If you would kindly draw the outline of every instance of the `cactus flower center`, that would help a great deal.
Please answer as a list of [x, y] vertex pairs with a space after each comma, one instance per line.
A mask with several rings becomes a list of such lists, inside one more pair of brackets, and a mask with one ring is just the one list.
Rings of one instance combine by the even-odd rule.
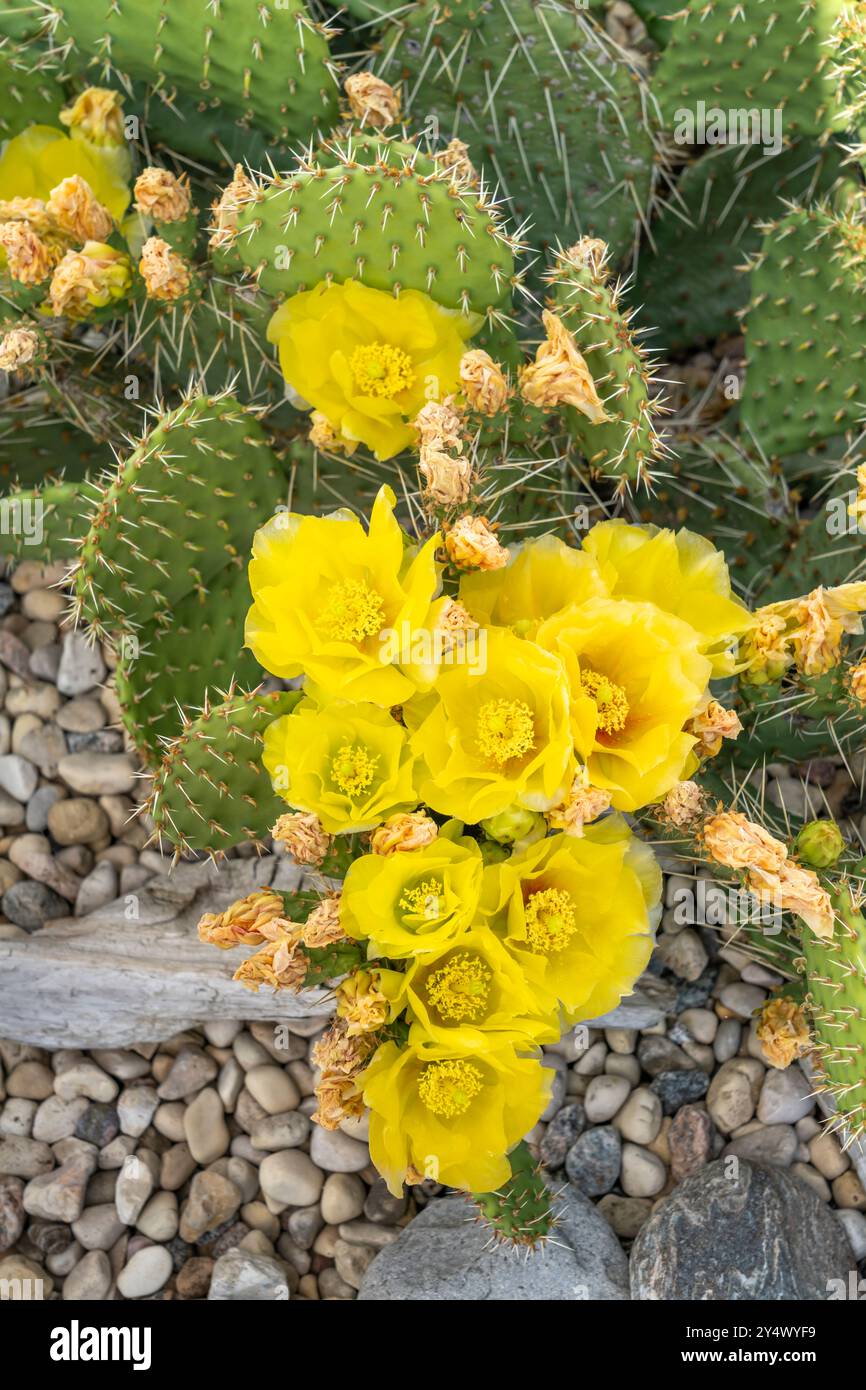
[[580, 683], [583, 690], [595, 703], [598, 711], [598, 725], [601, 731], [609, 735], [621, 732], [625, 726], [629, 711], [628, 701], [624, 689], [606, 677], [590, 668], [586, 668], [581, 672]]
[[443, 913], [443, 885], [440, 880], [432, 878], [422, 881], [404, 891], [399, 901], [399, 906], [402, 910], [405, 918], [418, 919], [429, 922], [438, 920]]
[[361, 395], [392, 399], [412, 386], [416, 380], [411, 358], [401, 349], [386, 343], [374, 342], [356, 347], [350, 361], [350, 368], [356, 388]]
[[337, 640], [358, 643], [380, 631], [385, 621], [385, 615], [380, 595], [362, 581], [348, 580], [331, 585], [320, 619], [320, 626]]
[[553, 887], [531, 892], [525, 904], [525, 914], [527, 941], [531, 949], [538, 954], [548, 954], [560, 952], [566, 947], [577, 928], [573, 901], [567, 892]]
[[479, 1068], [464, 1059], [454, 1059], [427, 1064], [418, 1078], [418, 1091], [421, 1099], [430, 1111], [444, 1118], [451, 1118], [466, 1112], [483, 1087], [483, 1075]]
[[501, 766], [513, 759], [524, 756], [534, 748], [534, 721], [531, 709], [525, 702], [496, 699], [485, 703], [479, 710], [476, 723], [477, 743], [483, 757]]
[[371, 754], [367, 746], [345, 744], [338, 752], [331, 764], [330, 772], [332, 781], [340, 791], [352, 799], [356, 798], [368, 789], [374, 777], [379, 756]]
[[486, 1016], [490, 989], [493, 978], [492, 972], [481, 957], [471, 952], [459, 952], [451, 957], [446, 963], [430, 974], [426, 984], [426, 991], [428, 1002], [444, 1020], [456, 1022], [469, 1021], [474, 1022]]

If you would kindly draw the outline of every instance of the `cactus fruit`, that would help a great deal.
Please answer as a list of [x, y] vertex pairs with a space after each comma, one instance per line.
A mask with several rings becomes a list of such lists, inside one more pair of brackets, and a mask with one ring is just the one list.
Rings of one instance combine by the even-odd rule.
[[650, 395], [653, 364], [637, 341], [637, 332], [630, 327], [633, 315], [620, 304], [623, 285], [611, 283], [607, 247], [593, 238], [584, 238], [569, 250], [558, 254], [548, 278], [551, 305], [563, 320], [589, 368], [607, 418], [599, 424], [571, 406], [567, 412], [568, 431], [593, 470], [638, 484], [649, 481], [655, 463], [666, 455], [666, 447], [655, 426], [664, 409], [661, 400]]
[[[401, 84], [407, 121], [436, 130], [443, 143], [457, 138], [467, 144], [472, 165], [507, 199], [513, 221], [533, 224], [533, 245], [552, 248], [587, 234], [606, 239], [617, 261], [633, 247], [636, 223], [647, 211], [656, 172], [656, 153], [647, 94], [640, 74], [577, 0], [450, 0], [425, 0], [402, 15], [382, 34], [377, 72], [393, 85]], [[527, 105], [526, 94], [532, 89], [539, 99]]]
[[831, 893], [836, 919], [832, 940], [824, 941], [804, 931], [802, 945], [802, 965], [807, 993], [807, 1007], [816, 1045], [815, 1057], [819, 1079], [818, 1090], [833, 1096], [839, 1123], [844, 1125], [850, 1138], [866, 1135], [866, 1069], [863, 1058], [866, 1053], [866, 922], [862, 910], [862, 880], [842, 884]]
[[235, 248], [265, 294], [284, 297], [332, 280], [340, 283], [354, 278], [373, 288], [398, 293], [401, 288], [423, 291], [445, 307], [482, 315], [509, 310], [517, 242], [503, 230], [496, 210], [481, 191], [465, 190], [429, 161], [419, 163], [417, 151], [401, 142], [377, 141], [374, 146], [349, 138], [301, 159], [293, 172], [262, 181], [238, 212]]
[[472, 1200], [480, 1215], [490, 1226], [496, 1242], [512, 1246], [535, 1248], [543, 1245], [555, 1228], [556, 1220], [552, 1203], [552, 1196], [542, 1172], [525, 1142], [521, 1142], [509, 1154], [512, 1172], [507, 1182], [496, 1192], [472, 1195]]
[[198, 717], [184, 717], [181, 733], [167, 744], [154, 781], [152, 793], [144, 809], [154, 821], [154, 836], [160, 843], [164, 836], [175, 848], [175, 858], [186, 852], [206, 852], [216, 857], [244, 839], [260, 847], [285, 805], [275, 793], [261, 763], [262, 732], [273, 719], [291, 712], [301, 695], [297, 692], [247, 692], [228, 689], [219, 703], [207, 702]]
[[748, 109], [779, 112], [786, 139], [798, 134], [820, 136], [829, 130], [843, 128], [829, 41], [847, 0], [804, 0], [784, 7], [771, 0], [689, 0], [674, 14], [651, 87], [667, 128], [674, 131], [683, 111], [694, 111], [697, 103], [727, 112]]
[[866, 348], [863, 341], [866, 318], [866, 227], [860, 219], [822, 205], [792, 209], [785, 217], [766, 226], [762, 247], [751, 263], [752, 299], [746, 314], [747, 374], [742, 406], [742, 422], [768, 455], [786, 455], [833, 437], [859, 420], [866, 392]]

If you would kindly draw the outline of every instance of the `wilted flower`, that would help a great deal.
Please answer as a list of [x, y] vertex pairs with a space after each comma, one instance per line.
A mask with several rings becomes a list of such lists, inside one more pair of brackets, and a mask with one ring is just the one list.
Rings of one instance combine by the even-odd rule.
[[581, 766], [576, 773], [570, 789], [565, 798], [547, 813], [547, 821], [551, 828], [578, 837], [583, 836], [585, 824], [592, 822], [610, 808], [612, 800], [611, 792], [591, 786], [586, 766]]
[[419, 850], [432, 843], [438, 837], [438, 825], [424, 811], [400, 813], [390, 817], [374, 831], [371, 837], [371, 853], [383, 856]]
[[401, 105], [399, 92], [387, 83], [370, 72], [365, 71], [353, 74], [345, 80], [344, 89], [348, 99], [352, 116], [362, 125], [368, 125], [376, 129], [383, 129], [399, 122]]
[[323, 451], [351, 456], [358, 446], [356, 441], [349, 441], [337, 432], [326, 417], [319, 411], [313, 410], [310, 415], [310, 428], [308, 434], [308, 440], [314, 447]]
[[274, 923], [268, 930], [274, 935], [263, 948], [241, 964], [232, 978], [255, 992], [264, 984], [275, 990], [286, 989], [297, 991], [303, 986], [309, 967], [309, 959], [303, 950], [294, 925], [289, 923]]
[[379, 989], [376, 971], [357, 970], [336, 987], [337, 1016], [346, 1021], [348, 1037], [354, 1037], [360, 1034], [372, 1033], [381, 1028], [387, 1019], [389, 1011], [388, 1001]]
[[219, 200], [212, 205], [213, 218], [209, 243], [211, 249], [229, 248], [236, 237], [239, 211], [256, 197], [256, 185], [249, 177], [241, 164], [236, 164], [234, 170], [232, 179], [222, 192]]
[[472, 471], [469, 459], [463, 456], [463, 445], [460, 416], [452, 409], [450, 396], [444, 403], [433, 401], [427, 403], [413, 422], [418, 432], [419, 470], [425, 482], [425, 495], [430, 501], [448, 507], [465, 502], [468, 498]]
[[124, 254], [103, 243], [87, 241], [81, 251], [68, 251], [55, 269], [50, 286], [51, 309], [55, 316], [65, 315], [74, 319], [86, 319], [91, 310], [99, 310], [124, 297], [131, 287], [132, 280], [128, 258]]
[[39, 336], [32, 330], [24, 327], [7, 330], [0, 339], [0, 370], [11, 372], [28, 365], [38, 353], [40, 344]]
[[340, 920], [340, 895], [336, 894], [325, 898], [311, 911], [301, 929], [301, 942], [309, 949], [320, 949], [346, 939]]
[[724, 738], [736, 739], [742, 731], [742, 725], [736, 711], [725, 709], [717, 700], [710, 700], [704, 710], [687, 722], [686, 730], [698, 739], [698, 747], [694, 750], [700, 757], [714, 757], [720, 750]]
[[363, 1096], [354, 1078], [333, 1073], [325, 1073], [315, 1087], [315, 1095], [319, 1105], [311, 1118], [325, 1130], [333, 1131], [338, 1129], [343, 1121], [358, 1118], [365, 1113], [366, 1106]]
[[318, 866], [323, 862], [332, 843], [332, 838], [324, 829], [317, 815], [307, 812], [296, 812], [281, 815], [272, 829], [272, 836], [275, 841], [285, 844], [297, 863]]
[[508, 383], [500, 366], [487, 352], [481, 349], [472, 349], [463, 354], [460, 363], [460, 379], [462, 392], [470, 408], [486, 417], [494, 416], [505, 408], [509, 394]]
[[226, 949], [242, 945], [259, 945], [266, 939], [264, 928], [274, 922], [284, 920], [285, 909], [282, 895], [269, 889], [261, 889], [253, 892], [232, 904], [224, 912], [217, 914], [207, 913], [202, 916], [198, 924], [198, 934], [201, 941]]
[[64, 179], [50, 192], [45, 208], [61, 229], [78, 242], [94, 241], [104, 242], [111, 233], [114, 225], [112, 215], [97, 200], [86, 180], [77, 174]]
[[717, 814], [705, 823], [701, 833], [702, 840], [710, 857], [718, 864], [734, 869], [759, 869], [769, 873], [777, 873], [787, 858], [787, 847], [741, 813], [725, 811]]
[[143, 245], [138, 269], [145, 282], [148, 297], [159, 301], [176, 301], [188, 292], [191, 281], [191, 270], [188, 262], [170, 247], [165, 240], [155, 236], [149, 238]]
[[768, 1000], [761, 1011], [756, 1031], [766, 1061], [776, 1069], [785, 1069], [794, 1061], [808, 1052], [813, 1045], [803, 1007], [794, 1000], [783, 996], [775, 996]]
[[0, 245], [6, 253], [6, 268], [10, 277], [24, 284], [40, 284], [48, 278], [60, 259], [62, 252], [58, 246], [45, 240], [25, 221], [0, 222]]
[[59, 116], [61, 123], [73, 132], [77, 131], [95, 146], [121, 147], [125, 144], [122, 101], [119, 93], [113, 90], [94, 87], [90, 87], [81, 92], [71, 105], [60, 111]]
[[704, 815], [704, 792], [694, 781], [686, 780], [675, 784], [666, 795], [661, 806], [662, 818], [677, 828], [684, 828], [694, 825]]
[[859, 704], [866, 704], [866, 659], [856, 664], [849, 666], [847, 673], [847, 683], [853, 697]]
[[155, 223], [169, 223], [179, 221], [188, 216], [192, 208], [188, 176], [183, 175], [179, 178], [165, 168], [148, 167], [139, 174], [134, 186], [135, 207], [141, 213], [152, 218]]
[[770, 894], [779, 908], [792, 912], [803, 920], [816, 936], [823, 940], [829, 940], [833, 935], [835, 916], [829, 894], [821, 885], [814, 872], [787, 861], [774, 870], [768, 871], [758, 868], [750, 869], [747, 879], [747, 887], [756, 894]]
[[520, 374], [520, 388], [524, 399], [530, 404], [547, 411], [565, 405], [575, 407], [594, 424], [604, 423], [609, 417], [599, 396], [591, 373], [572, 336], [560, 318], [546, 309], [541, 317], [548, 337], [538, 349], [534, 363], [524, 367]]
[[434, 154], [434, 160], [444, 171], [450, 173], [454, 182], [468, 187], [478, 184], [479, 179], [477, 172], [472, 163], [469, 153], [469, 146], [463, 141], [454, 137], [443, 150]]
[[450, 560], [460, 569], [489, 571], [502, 568], [508, 563], [509, 553], [498, 541], [485, 517], [466, 515], [455, 522], [445, 535], [445, 546]]

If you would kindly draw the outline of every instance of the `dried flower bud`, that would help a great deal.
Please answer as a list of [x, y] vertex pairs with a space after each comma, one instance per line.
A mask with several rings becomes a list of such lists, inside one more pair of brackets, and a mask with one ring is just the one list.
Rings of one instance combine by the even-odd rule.
[[467, 515], [455, 522], [445, 535], [445, 547], [451, 562], [460, 569], [492, 570], [503, 568], [508, 563], [509, 553], [497, 540], [486, 518]]
[[310, 417], [311, 425], [307, 438], [314, 448], [333, 454], [344, 454], [350, 457], [358, 446], [356, 441], [349, 441], [336, 431], [325, 415], [317, 410], [312, 410]]
[[198, 923], [199, 940], [226, 950], [241, 945], [259, 945], [266, 939], [263, 928], [275, 921], [283, 921], [285, 912], [284, 903], [281, 895], [269, 889], [262, 889], [253, 892], [232, 904], [224, 912], [217, 914], [205, 913]]
[[359, 1034], [376, 1032], [387, 1020], [390, 1007], [387, 999], [377, 987], [377, 972], [358, 970], [337, 986], [335, 993], [337, 1001], [337, 1015], [346, 1021], [348, 1036], [353, 1037]]
[[767, 871], [759, 867], [751, 868], [747, 877], [747, 887], [756, 894], [770, 896], [779, 909], [789, 911], [800, 917], [821, 940], [831, 940], [834, 931], [835, 915], [829, 895], [821, 885], [813, 871], [805, 869], [788, 861], [783, 863], [776, 869]]
[[785, 1069], [794, 1061], [811, 1050], [813, 1045], [803, 1007], [794, 1000], [783, 996], [769, 998], [763, 1008], [756, 1029], [756, 1034], [767, 1062], [774, 1068]]
[[309, 967], [309, 959], [304, 952], [297, 935], [289, 930], [290, 924], [286, 924], [287, 929], [280, 939], [270, 941], [260, 950], [243, 962], [232, 978], [255, 992], [264, 984], [275, 990], [286, 989], [296, 991], [303, 987]]
[[8, 372], [16, 371], [29, 364], [38, 354], [40, 347], [40, 339], [36, 332], [28, 328], [13, 328], [5, 332], [0, 340], [0, 370]]
[[698, 741], [694, 751], [699, 757], [712, 757], [717, 755], [722, 746], [723, 739], [736, 739], [742, 731], [742, 724], [735, 711], [726, 709], [716, 700], [710, 700], [704, 710], [687, 722], [686, 731], [694, 736]]
[[734, 869], [746, 869], [757, 868], [770, 872], [778, 871], [787, 858], [787, 848], [760, 826], [750, 821], [742, 813], [726, 811], [718, 813], [704, 824], [701, 837], [709, 855], [717, 864]]
[[362, 1094], [353, 1078], [333, 1073], [325, 1073], [314, 1089], [318, 1106], [311, 1119], [325, 1130], [336, 1131], [345, 1120], [361, 1118], [366, 1108]]
[[338, 1018], [312, 1048], [312, 1062], [324, 1073], [335, 1073], [345, 1076], [354, 1076], [363, 1068], [377, 1045], [375, 1037], [369, 1032], [351, 1036], [346, 1020]]
[[399, 93], [386, 82], [369, 72], [361, 72], [349, 76], [343, 84], [349, 103], [352, 116], [362, 124], [378, 129], [384, 129], [399, 122], [401, 105]]
[[450, 173], [453, 183], [467, 187], [477, 186], [480, 181], [478, 174], [470, 158], [468, 144], [457, 138], [453, 138], [444, 149], [434, 155], [434, 159], [444, 172]]
[[592, 424], [604, 423], [610, 419], [599, 396], [591, 373], [572, 336], [559, 317], [545, 310], [542, 317], [547, 337], [537, 350], [535, 362], [524, 367], [520, 374], [520, 387], [524, 400], [543, 410], [550, 410], [563, 405], [573, 406], [589, 419]]
[[456, 649], [464, 649], [466, 633], [479, 631], [479, 626], [462, 603], [446, 597], [442, 602], [437, 617], [434, 632], [440, 637], [443, 652], [448, 653]]
[[25, 221], [0, 222], [0, 243], [6, 254], [6, 269], [11, 278], [23, 284], [41, 284], [49, 277], [60, 259], [61, 251], [47, 242]]
[[271, 831], [274, 841], [285, 844], [289, 852], [297, 863], [318, 866], [323, 862], [331, 846], [333, 837], [326, 833], [318, 817], [313, 813], [297, 812], [280, 816]]
[[106, 208], [97, 200], [89, 184], [78, 174], [62, 180], [50, 193], [46, 205], [47, 213], [53, 217], [60, 228], [76, 241], [83, 243], [89, 241], [104, 242], [111, 233], [114, 225], [113, 218]]
[[846, 677], [849, 690], [854, 700], [861, 704], [866, 705], [866, 659], [854, 665], [849, 666]]
[[156, 167], [147, 167], [137, 178], [134, 186], [135, 206], [139, 212], [152, 218], [155, 223], [173, 223], [186, 218], [192, 210], [188, 176], [183, 174], [179, 179], [168, 170]]
[[245, 172], [242, 165], [236, 164], [232, 179], [223, 191], [219, 200], [212, 205], [212, 223], [209, 244], [212, 249], [227, 248], [232, 245], [236, 236], [239, 211], [256, 198], [257, 190], [256, 185]]
[[375, 854], [386, 856], [396, 853], [410, 852], [423, 848], [433, 842], [438, 837], [438, 826], [424, 811], [408, 813], [399, 813], [391, 816], [372, 833], [370, 850]]
[[480, 349], [473, 349], [466, 352], [461, 359], [459, 369], [462, 392], [470, 408], [478, 413], [488, 417], [494, 416], [503, 410], [507, 404], [509, 393], [508, 383], [500, 366], [488, 353]]
[[584, 237], [559, 255], [558, 260], [581, 269], [588, 268], [599, 279], [607, 278], [607, 265], [610, 253], [607, 244], [599, 238], [591, 237]]
[[675, 784], [664, 798], [661, 807], [662, 818], [670, 824], [678, 828], [686, 828], [695, 824], [704, 817], [704, 792], [694, 781], [682, 781]]
[[160, 301], [176, 301], [188, 292], [191, 281], [191, 270], [188, 262], [176, 252], [161, 238], [151, 237], [143, 245], [138, 270], [144, 280], [148, 297]]
[[78, 96], [70, 106], [60, 111], [59, 120], [72, 131], [78, 130], [91, 143], [104, 147], [121, 147], [125, 144], [122, 101], [117, 91], [90, 86]]
[[444, 506], [455, 506], [468, 500], [471, 478], [471, 463], [462, 454], [463, 446], [460, 416], [452, 409], [450, 398], [443, 403], [431, 401], [426, 404], [413, 422], [418, 432], [419, 470], [425, 482], [425, 495], [431, 502]]
[[325, 898], [314, 908], [307, 918], [301, 930], [301, 939], [304, 946], [311, 950], [326, 947], [347, 939], [341, 926], [340, 915], [340, 895], [336, 894]]

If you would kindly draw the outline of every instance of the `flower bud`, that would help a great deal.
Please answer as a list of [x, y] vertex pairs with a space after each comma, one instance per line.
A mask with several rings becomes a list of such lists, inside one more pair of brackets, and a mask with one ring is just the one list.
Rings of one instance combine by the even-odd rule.
[[806, 864], [815, 869], [827, 868], [833, 865], [844, 851], [845, 841], [836, 823], [829, 819], [820, 819], [807, 822], [801, 829], [795, 842], [795, 850], [800, 859]]
[[513, 806], [495, 816], [480, 821], [481, 828], [489, 839], [503, 845], [512, 845], [519, 841], [522, 846], [527, 846], [542, 838], [546, 832], [546, 823], [543, 816], [535, 812], [517, 806]]

